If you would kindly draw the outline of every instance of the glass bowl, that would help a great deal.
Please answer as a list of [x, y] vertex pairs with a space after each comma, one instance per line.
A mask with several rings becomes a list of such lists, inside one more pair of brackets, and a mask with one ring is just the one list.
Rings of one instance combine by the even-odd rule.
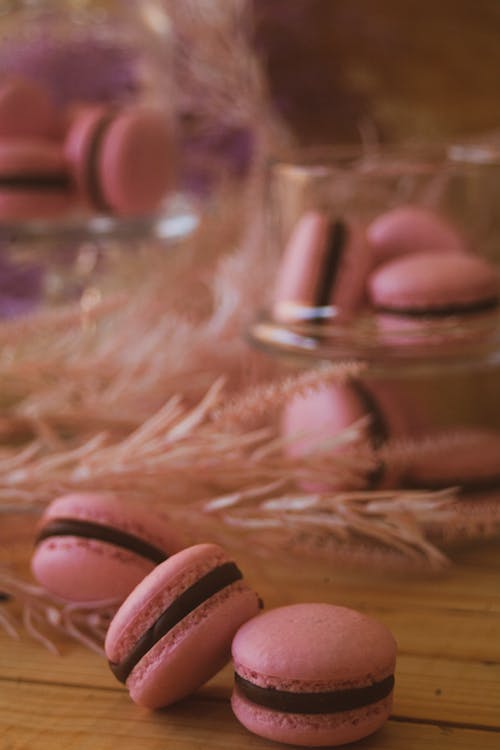
[[[251, 342], [272, 355], [285, 357], [301, 368], [357, 361], [362, 367], [361, 381], [397, 414], [393, 437], [411, 438], [471, 428], [500, 430], [500, 310], [497, 297], [488, 309], [471, 312], [448, 311], [444, 314], [403, 315], [381, 314], [370, 301], [369, 286], [377, 271], [412, 252], [440, 253], [440, 247], [419, 247], [419, 239], [406, 236], [407, 248], [391, 250], [392, 257], [382, 257], [375, 243], [374, 225], [380, 218], [409, 210], [446, 226], [446, 232], [460, 238], [460, 252], [481, 260], [497, 278], [500, 267], [500, 155], [496, 149], [458, 143], [423, 147], [385, 147], [363, 150], [355, 148], [299, 150], [274, 161], [269, 171], [266, 251], [274, 257], [275, 278], [263, 296], [262, 309], [247, 332]], [[344, 276], [336, 277], [346, 285], [364, 284], [355, 310], [344, 308], [332, 294], [320, 304], [307, 292], [310, 275], [319, 290], [329, 270], [325, 267], [311, 271], [315, 256], [299, 249], [294, 291], [283, 297], [283, 279], [289, 271], [294, 232], [304, 216], [327, 216], [329, 222], [344, 222], [352, 235], [364, 244], [361, 260], [347, 244]]]

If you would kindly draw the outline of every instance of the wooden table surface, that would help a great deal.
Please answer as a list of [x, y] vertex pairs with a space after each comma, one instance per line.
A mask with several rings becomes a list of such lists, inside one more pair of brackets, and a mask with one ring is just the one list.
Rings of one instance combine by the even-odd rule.
[[[244, 554], [239, 562], [269, 607], [302, 600], [318, 600], [351, 606], [378, 617], [394, 631], [399, 647], [393, 716], [380, 732], [350, 747], [378, 750], [420, 750], [425, 748], [487, 750], [500, 749], [500, 547], [495, 542], [462, 550], [445, 576], [408, 578], [330, 569], [326, 566], [306, 566], [296, 563], [244, 563]], [[169, 709], [151, 713], [132, 704], [124, 687], [117, 683], [102, 658], [69, 641], [59, 641], [61, 655], [56, 657], [24, 635], [18, 642], [0, 632], [0, 750], [116, 750], [200, 750], [232, 748], [269, 750], [280, 746], [249, 734], [233, 717], [229, 702], [232, 674], [230, 665], [190, 698]], [[19, 522], [0, 519], [0, 560], [18, 565], [29, 557], [30, 541], [28, 531], [19, 532]]]

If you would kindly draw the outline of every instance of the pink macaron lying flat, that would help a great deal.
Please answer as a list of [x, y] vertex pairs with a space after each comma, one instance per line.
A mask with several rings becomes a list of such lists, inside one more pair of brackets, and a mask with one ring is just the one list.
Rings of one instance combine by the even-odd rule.
[[45, 89], [30, 80], [22, 78], [10, 78], [3, 81], [0, 85], [0, 138], [49, 137], [55, 133], [57, 124], [57, 115], [54, 105]]
[[242, 626], [234, 638], [232, 649], [235, 672], [235, 683], [231, 705], [236, 716], [245, 727], [256, 734], [275, 741], [309, 747], [337, 745], [355, 741], [379, 729], [391, 712], [396, 652], [396, 642], [387, 627], [367, 616], [353, 610], [324, 603], [305, 603], [278, 608], [261, 614]]
[[259, 611], [260, 600], [244, 580], [240, 571], [232, 559], [219, 546], [212, 544], [199, 544], [181, 551], [160, 565], [139, 584], [119, 609], [110, 626], [106, 638], [105, 649], [112, 671], [119, 680], [125, 683], [134, 702], [149, 708], [157, 708], [168, 705], [190, 694], [218, 672], [229, 661], [231, 641], [240, 626]]
[[75, 197], [72, 183], [62, 149], [52, 141], [39, 139], [18, 139], [0, 140], [0, 220], [11, 221], [30, 219], [46, 219], [59, 218], [71, 209]]
[[370, 245], [373, 256], [374, 266], [394, 258], [411, 253], [428, 252], [436, 253], [447, 252], [466, 252], [467, 244], [458, 229], [437, 213], [423, 207], [409, 205], [398, 207], [380, 215], [370, 224], [367, 230], [367, 239]]
[[456, 487], [467, 493], [491, 492], [500, 490], [500, 432], [496, 430], [467, 429], [463, 428], [452, 432], [436, 432], [419, 441], [406, 441], [387, 448], [387, 459], [392, 465], [397, 466], [402, 485], [411, 488], [423, 488], [435, 490], [450, 487]]
[[279, 267], [273, 302], [273, 311], [276, 318], [284, 321], [298, 319], [314, 320], [323, 317], [325, 308], [330, 310], [330, 315], [350, 316], [360, 310], [365, 301], [365, 281], [372, 264], [362, 230], [341, 219], [333, 220], [321, 212], [311, 211], [302, 216], [297, 223], [287, 244]]
[[441, 316], [482, 312], [498, 306], [500, 297], [500, 277], [494, 266], [484, 259], [470, 254], [437, 254], [421, 252], [398, 258], [383, 264], [371, 274], [368, 285], [370, 300], [376, 311], [401, 316]]
[[153, 214], [159, 207], [172, 183], [173, 175], [173, 154], [171, 130], [162, 111], [140, 107], [119, 110], [102, 107], [91, 107], [79, 110], [73, 118], [66, 140], [65, 151], [83, 201], [94, 210], [125, 216]]
[[170, 524], [165, 517], [125, 501], [110, 493], [75, 493], [59, 498], [49, 505], [41, 521], [35, 550], [32, 559], [32, 570], [35, 577], [47, 590], [66, 601], [75, 602], [114, 600], [120, 603], [141, 580], [157, 565], [183, 546], [181, 535]]

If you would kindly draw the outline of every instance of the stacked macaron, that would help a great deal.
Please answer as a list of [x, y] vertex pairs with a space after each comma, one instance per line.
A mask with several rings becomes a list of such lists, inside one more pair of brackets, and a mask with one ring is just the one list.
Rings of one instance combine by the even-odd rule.
[[247, 583], [233, 559], [217, 544], [202, 544], [186, 547], [181, 533], [166, 516], [110, 492], [88, 492], [63, 495], [49, 504], [40, 521], [31, 563], [33, 576], [50, 594], [63, 602], [79, 606], [113, 605], [117, 610], [106, 639], [106, 650], [113, 673], [126, 685], [134, 701], [150, 708], [165, 706], [191, 693], [223, 667], [229, 659], [232, 638], [242, 623], [258, 613], [263, 603]]
[[[318, 323], [327, 319], [346, 322], [363, 313], [369, 314], [384, 345], [419, 346], [419, 353], [437, 352], [456, 353], [465, 339], [465, 333], [456, 339], [447, 339], [438, 322], [478, 322], [485, 315], [496, 314], [500, 301], [500, 276], [495, 266], [485, 258], [473, 253], [459, 229], [435, 212], [418, 206], [404, 205], [379, 215], [362, 231], [360, 226], [344, 220], [332, 219], [325, 213], [309, 210], [298, 221], [283, 254], [275, 288], [273, 314], [278, 322], [288, 324], [296, 322]], [[365, 419], [369, 427], [365, 432], [365, 446], [376, 451], [393, 439], [423, 437], [432, 426], [432, 416], [411, 400], [408, 388], [394, 377], [359, 377], [346, 382], [328, 385], [292, 397], [282, 413], [281, 426], [287, 456], [302, 459], [327, 448], [333, 454], [345, 449], [341, 438], [347, 429]], [[380, 471], [365, 476], [365, 486], [399, 486], [401, 481], [406, 486], [422, 470], [406, 466], [401, 477], [398, 462], [391, 468], [385, 459], [380, 461]], [[334, 475], [328, 488], [339, 488]], [[351, 489], [359, 486], [348, 481], [344, 488]], [[359, 451], [361, 446], [350, 443], [350, 449]], [[472, 340], [475, 331], [471, 327], [468, 342]], [[303, 484], [304, 489], [313, 489], [310, 484]]]
[[171, 129], [163, 111], [139, 105], [118, 109], [106, 105], [78, 107], [65, 112], [57, 108], [48, 92], [39, 85], [25, 78], [9, 78], [0, 83], [0, 220], [8, 222], [30, 219], [53, 219], [92, 212], [126, 216], [147, 215], [159, 210], [162, 202], [172, 185], [173, 175], [173, 154]]
[[356, 223], [318, 211], [308, 211], [298, 221], [285, 247], [279, 267], [273, 300], [273, 315], [281, 322], [315, 321], [327, 318], [347, 319], [364, 310], [415, 318], [423, 318], [459, 314], [469, 314], [497, 307], [500, 299], [500, 278], [494, 266], [486, 260], [470, 252], [466, 241], [459, 230], [437, 213], [417, 206], [402, 206], [377, 216], [364, 230]]
[[169, 520], [110, 493], [67, 494], [51, 503], [41, 519], [32, 562], [33, 575], [50, 592], [67, 603], [121, 603], [106, 634], [105, 651], [112, 672], [127, 688], [134, 703], [152, 709], [166, 707], [191, 694], [214, 675], [233, 657], [235, 671], [232, 704], [235, 715], [246, 728], [262, 737], [305, 746], [325, 746], [353, 741], [376, 731], [388, 718], [392, 705], [396, 644], [388, 628], [365, 615], [333, 604], [297, 604], [258, 614], [264, 604], [246, 581], [234, 559], [217, 544], [205, 543], [183, 548], [181, 538]]

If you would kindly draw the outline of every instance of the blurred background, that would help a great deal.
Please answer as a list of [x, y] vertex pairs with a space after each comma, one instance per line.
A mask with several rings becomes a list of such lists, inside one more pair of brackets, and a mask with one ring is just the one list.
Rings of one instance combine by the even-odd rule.
[[359, 141], [360, 133], [384, 140], [433, 139], [470, 134], [500, 128], [500, 2], [495, 0], [343, 0], [254, 0], [256, 20], [256, 44], [265, 62], [274, 101], [301, 143], [333, 143], [341, 141]]

